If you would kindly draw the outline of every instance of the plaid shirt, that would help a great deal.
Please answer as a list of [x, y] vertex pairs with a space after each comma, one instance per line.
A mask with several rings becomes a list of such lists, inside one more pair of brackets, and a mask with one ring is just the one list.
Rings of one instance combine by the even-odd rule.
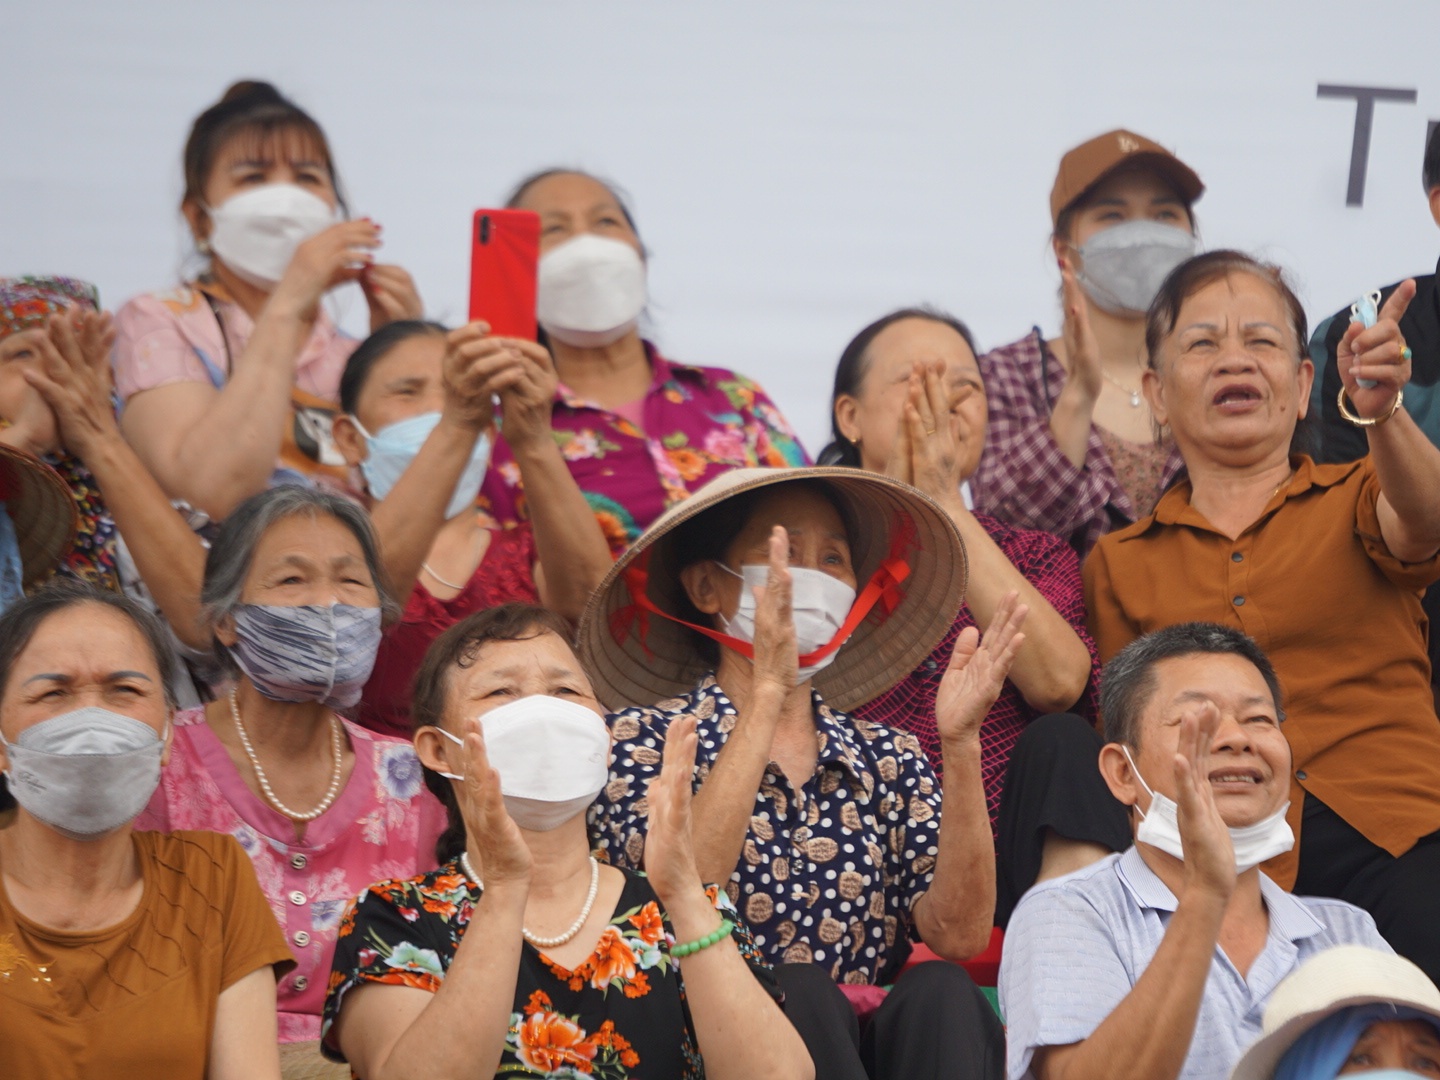
[[[1135, 507], [1118, 479], [1098, 432], [1091, 426], [1084, 469], [1076, 467], [1059, 448], [1049, 427], [1052, 408], [1066, 382], [1066, 371], [1047, 348], [1038, 326], [1027, 337], [983, 356], [978, 360], [990, 408], [986, 442], [977, 472], [970, 481], [976, 507], [1017, 526], [1048, 531], [1067, 538], [1084, 556], [1106, 532], [1135, 520]], [[1172, 447], [1160, 487], [1167, 488], [1184, 466], [1179, 450]]]
[[[838, 983], [874, 984], [891, 979], [912, 922], [912, 908], [930, 886], [937, 857], [941, 810], [940, 786], [915, 737], [835, 711], [813, 696], [819, 754], [815, 772], [797, 792], [777, 764], [768, 765], [756, 795], [742, 856], [725, 889], [752, 929], [761, 952], [773, 963], [812, 962], [824, 967]], [[628, 869], [641, 869], [648, 812], [648, 784], [658, 776], [668, 724], [685, 715], [697, 716], [698, 744], [694, 788], [702, 786], [735, 724], [737, 711], [711, 674], [686, 696], [616, 713], [609, 718], [614, 743], [610, 781], [588, 812], [593, 838], [612, 863]]]
[[[1015, 529], [989, 515], [975, 514], [977, 520], [1017, 570], [1073, 628], [1091, 655], [1091, 677], [1071, 710], [1093, 721], [1098, 711], [1099, 664], [1094, 643], [1087, 630], [1079, 560], [1073, 549], [1061, 539], [1044, 531]], [[965, 604], [944, 639], [918, 668], [881, 696], [856, 710], [856, 718], [908, 731], [918, 738], [937, 774], [943, 778], [941, 744], [934, 712], [937, 692], [959, 634], [964, 628], [977, 625], [969, 607]], [[988, 811], [994, 831], [1009, 757], [1023, 729], [1041, 714], [1027, 703], [1017, 687], [1008, 679], [981, 728], [982, 772]]]

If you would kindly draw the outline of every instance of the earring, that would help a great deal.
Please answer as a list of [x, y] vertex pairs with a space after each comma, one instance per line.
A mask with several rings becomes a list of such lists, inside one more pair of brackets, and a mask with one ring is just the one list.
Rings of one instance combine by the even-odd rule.
[[201, 255], [211, 255], [211, 247], [207, 238], [200, 238], [196, 243], [197, 250]]

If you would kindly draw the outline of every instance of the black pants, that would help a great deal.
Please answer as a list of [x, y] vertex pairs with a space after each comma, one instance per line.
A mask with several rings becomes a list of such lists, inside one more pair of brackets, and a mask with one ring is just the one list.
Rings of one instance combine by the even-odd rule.
[[1327, 896], [1345, 900], [1369, 912], [1389, 944], [1400, 954], [1418, 964], [1433, 981], [1440, 982], [1440, 831], [1420, 839], [1409, 851], [1397, 858], [1374, 844], [1313, 795], [1305, 795], [1300, 841], [1299, 870], [1294, 892], [1299, 895]]
[[1040, 871], [1047, 828], [1068, 839], [1099, 844], [1113, 851], [1125, 851], [1134, 839], [1125, 807], [1113, 797], [1098, 768], [1098, 753], [1105, 742], [1088, 721], [1072, 714], [1051, 714], [1031, 722], [1016, 743], [1009, 762], [998, 817], [996, 924], [1004, 928], [1021, 897], [1035, 883]]
[[817, 1080], [999, 1080], [1004, 1076], [1005, 1044], [1003, 1029], [992, 1007], [962, 967], [943, 962], [926, 962], [903, 973], [862, 1032], [852, 1006], [823, 968], [812, 964], [781, 964], [775, 969], [785, 997], [785, 1012], [811, 1052]]

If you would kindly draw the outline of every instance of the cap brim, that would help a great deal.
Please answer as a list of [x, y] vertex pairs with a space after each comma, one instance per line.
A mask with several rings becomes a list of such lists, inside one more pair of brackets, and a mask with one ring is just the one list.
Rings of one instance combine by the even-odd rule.
[[844, 506], [847, 518], [859, 535], [850, 537], [851, 556], [861, 587], [889, 553], [896, 534], [909, 530], [904, 556], [911, 571], [900, 587], [901, 601], [888, 613], [879, 604], [838, 651], [834, 661], [815, 676], [815, 687], [832, 706], [849, 711], [879, 696], [920, 665], [950, 629], [964, 599], [968, 570], [965, 547], [953, 522], [934, 501], [914, 487], [878, 474], [844, 467], [800, 469], [744, 469], [725, 474], [664, 514], [625, 552], [590, 599], [578, 630], [579, 653], [595, 681], [596, 696], [610, 709], [649, 705], [687, 692], [713, 667], [695, 647], [693, 632], [665, 618], [643, 618], [632, 603], [624, 573], [648, 554], [649, 596], [661, 609], [672, 613], [685, 553], [667, 549], [666, 540], [678, 526], [711, 508], [750, 490], [797, 481], [823, 482]]
[[0, 443], [0, 466], [9, 476], [11, 493], [4, 503], [15, 529], [22, 566], [23, 585], [27, 590], [48, 578], [73, 547], [79, 528], [78, 513], [68, 485], [55, 470], [31, 455]]

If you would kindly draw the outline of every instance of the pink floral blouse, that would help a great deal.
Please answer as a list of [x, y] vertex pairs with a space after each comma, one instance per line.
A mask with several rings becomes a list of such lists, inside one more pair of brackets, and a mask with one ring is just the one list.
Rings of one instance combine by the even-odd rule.
[[260, 885], [298, 963], [277, 985], [280, 1042], [317, 1040], [339, 922], [346, 907], [375, 882], [422, 873], [435, 868], [435, 842], [445, 825], [445, 810], [424, 787], [420, 765], [409, 742], [372, 733], [347, 721], [344, 725], [355, 753], [355, 766], [345, 787], [329, 810], [308, 824], [303, 842], [296, 841], [293, 823], [248, 789], [222, 744], [205, 721], [202, 707], [177, 713], [171, 755], [157, 791], [134, 825], [140, 831], [206, 830], [234, 835], [254, 863]]

